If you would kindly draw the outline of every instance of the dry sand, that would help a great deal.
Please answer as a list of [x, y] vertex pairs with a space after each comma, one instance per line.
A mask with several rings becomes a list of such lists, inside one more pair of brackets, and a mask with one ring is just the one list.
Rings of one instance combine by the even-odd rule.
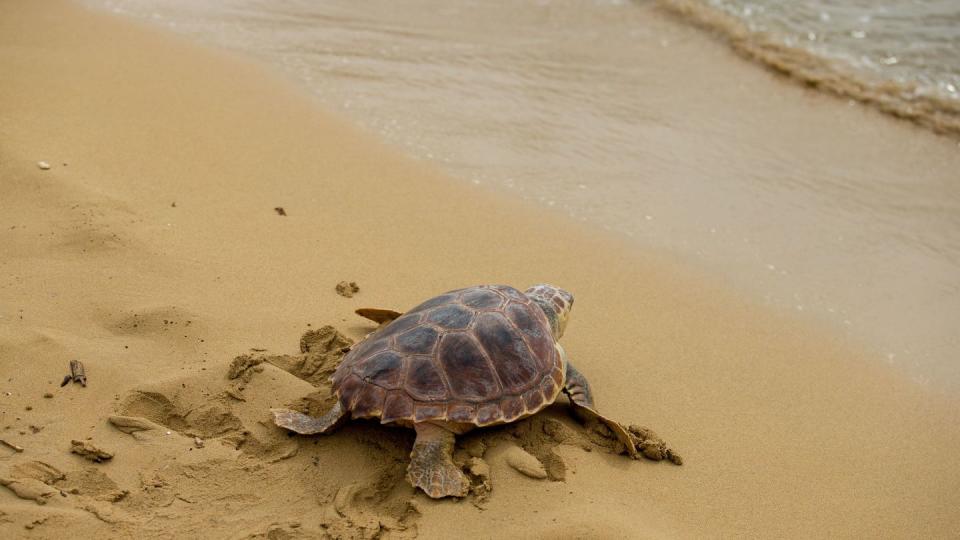
[[[0, 447], [0, 537], [363, 537], [606, 537], [721, 536], [788, 537], [951, 537], [960, 533], [960, 431], [957, 399], [935, 396], [866, 359], [853, 344], [839, 342], [830, 331], [767, 312], [656, 253], [642, 253], [548, 213], [444, 178], [326, 115], [299, 91], [251, 64], [64, 2], [7, 2], [0, 3], [0, 436], [23, 451]], [[525, 286], [542, 280], [564, 285], [578, 297], [564, 347], [593, 383], [601, 409], [614, 418], [650, 425], [685, 456], [685, 466], [632, 461], [594, 447], [560, 405], [518, 426], [464, 438], [464, 453], [482, 454], [492, 491], [485, 497], [435, 502], [415, 493], [402, 479], [411, 433], [369, 424], [353, 425], [330, 437], [292, 438], [269, 424], [268, 407], [296, 404], [315, 387], [268, 362], [228, 379], [232, 359], [257, 348], [297, 364], [300, 334], [329, 323], [355, 340], [371, 329], [351, 311], [365, 305], [403, 309], [442, 290], [483, 282]], [[518, 444], [541, 459], [549, 478], [529, 479], [506, 464]], [[59, 386], [72, 358], [84, 361], [89, 385]], [[113, 453], [99, 464], [70, 452], [73, 439]], [[360, 285], [353, 299], [338, 295], [334, 286], [343, 279]], [[123, 431], [107, 420], [117, 414], [154, 421], [117, 420]], [[308, 355], [320, 367], [331, 358]]]

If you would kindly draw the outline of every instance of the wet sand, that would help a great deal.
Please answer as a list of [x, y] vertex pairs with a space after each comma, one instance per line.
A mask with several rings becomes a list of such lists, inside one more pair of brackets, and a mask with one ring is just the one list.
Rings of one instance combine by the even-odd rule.
[[[404, 536], [627, 537], [699, 536], [812, 537], [949, 537], [960, 527], [960, 469], [955, 462], [960, 403], [908, 381], [826, 328], [770, 311], [661, 253], [644, 252], [545, 210], [461, 183], [403, 157], [317, 108], [311, 98], [257, 65], [202, 49], [150, 29], [63, 3], [6, 3], [0, 13], [0, 214], [0, 438], [24, 450], [0, 449], [0, 534], [6, 537], [227, 537]], [[485, 438], [492, 490], [487, 499], [431, 502], [402, 481], [410, 434], [368, 424], [349, 427], [330, 437], [292, 439], [269, 425], [268, 407], [295, 404], [314, 387], [267, 362], [240, 379], [226, 378], [232, 359], [255, 348], [272, 355], [296, 355], [301, 333], [330, 323], [354, 340], [371, 330], [351, 310], [368, 305], [405, 309], [436, 292], [482, 282], [526, 285], [543, 281], [561, 284], [578, 297], [563, 345], [593, 383], [599, 407], [612, 417], [651, 426], [685, 456], [684, 466], [633, 461], [581, 443], [579, 426], [559, 405], [518, 430], [500, 430]], [[505, 465], [510, 445], [538, 447], [549, 446], [543, 457], [564, 463], [565, 480], [532, 480]], [[70, 440], [88, 440], [116, 456], [96, 464], [70, 453]], [[147, 418], [158, 427], [128, 435], [106, 420], [114, 414]], [[90, 384], [58, 386], [72, 358], [84, 361]], [[357, 281], [361, 292], [347, 300], [334, 291], [340, 280]], [[544, 421], [565, 436], [544, 440]]]

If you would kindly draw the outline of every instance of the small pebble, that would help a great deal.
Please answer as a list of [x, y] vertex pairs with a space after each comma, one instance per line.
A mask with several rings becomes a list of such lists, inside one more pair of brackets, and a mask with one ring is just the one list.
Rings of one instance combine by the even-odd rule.
[[48, 162], [43, 161], [39, 161], [38, 163], [37, 161], [37, 166], [42, 170], [48, 170], [52, 167], [51, 166]]
[[45, 398], [49, 399], [54, 397], [52, 393], [48, 392], [47, 392], [43, 394], [43, 398]]

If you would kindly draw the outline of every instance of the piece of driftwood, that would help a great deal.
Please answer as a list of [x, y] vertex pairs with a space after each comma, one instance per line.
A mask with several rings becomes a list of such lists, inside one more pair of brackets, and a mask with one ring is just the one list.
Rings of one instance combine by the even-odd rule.
[[71, 360], [69, 365], [70, 367], [70, 374], [65, 376], [60, 386], [62, 387], [70, 382], [79, 383], [84, 387], [86, 387], [86, 378], [84, 366], [79, 360]]
[[20, 446], [5, 440], [1, 439], [0, 440], [0, 444], [1, 444], [8, 447], [16, 452], [20, 453], [24, 451], [24, 448]]

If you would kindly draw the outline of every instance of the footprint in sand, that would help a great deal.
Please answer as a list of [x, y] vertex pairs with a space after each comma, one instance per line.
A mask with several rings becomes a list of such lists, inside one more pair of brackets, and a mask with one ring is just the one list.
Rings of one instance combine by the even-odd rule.
[[[41, 176], [28, 175], [5, 178], [0, 188], [0, 199], [7, 203], [7, 215], [15, 223], [30, 223], [30, 228], [12, 229], [5, 240], [11, 256], [25, 257], [49, 254], [57, 258], [67, 256], [107, 254], [131, 248], [137, 243], [122, 232], [127, 221], [134, 215], [127, 204], [120, 200], [64, 180], [54, 175], [45, 174]], [[50, 210], [40, 215], [35, 213], [36, 207]]]
[[107, 421], [116, 429], [142, 441], [155, 441], [159, 438], [169, 440], [172, 444], [163, 451], [174, 452], [189, 448], [209, 457], [222, 456], [221, 448], [241, 450], [244, 456], [270, 462], [291, 458], [298, 450], [297, 445], [282, 433], [266, 423], [266, 415], [278, 391], [274, 388], [279, 371], [271, 366], [268, 373], [250, 377], [246, 383], [246, 390], [220, 373], [206, 371], [133, 389], [120, 399]]
[[10, 467], [6, 473], [0, 476], [0, 485], [5, 486], [20, 498], [34, 501], [38, 504], [43, 505], [56, 495], [66, 496], [71, 495], [87, 497], [96, 501], [115, 502], [125, 498], [129, 493], [121, 489], [107, 474], [95, 467], [86, 467], [64, 472], [47, 463], [39, 461], [28, 461]]
[[[192, 438], [197, 437], [204, 439], [212, 438], [243, 430], [243, 426], [239, 418], [225, 405], [216, 401], [192, 404], [184, 403], [175, 397], [172, 401], [164, 392], [149, 390], [136, 390], [129, 393], [121, 402], [118, 411], [122, 417], [143, 418], [154, 424]], [[142, 428], [133, 431], [148, 431], [149, 423], [143, 423]], [[128, 431], [121, 426], [117, 426], [123, 431]], [[113, 422], [116, 426], [121, 421]], [[130, 425], [129, 420], [126, 425]]]
[[15, 478], [0, 476], [0, 486], [3, 486], [12, 491], [17, 497], [27, 500], [32, 500], [39, 505], [45, 505], [49, 499], [58, 493], [58, 492], [46, 484], [38, 480], [30, 478]]
[[196, 315], [181, 307], [168, 306], [147, 306], [126, 311], [118, 315], [109, 315], [102, 318], [101, 324], [115, 334], [120, 335], [159, 337], [165, 337], [175, 340], [198, 337], [205, 329]]

